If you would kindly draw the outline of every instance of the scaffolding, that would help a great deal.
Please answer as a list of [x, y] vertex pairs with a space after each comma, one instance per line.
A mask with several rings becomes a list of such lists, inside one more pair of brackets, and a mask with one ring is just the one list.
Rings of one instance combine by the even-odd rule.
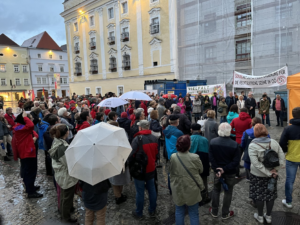
[[232, 80], [233, 71], [237, 71], [248, 75], [258, 76], [270, 73], [288, 64], [289, 76], [300, 71], [300, 39], [299, 33], [300, 17], [299, 13], [300, 9], [300, 0], [176, 0], [177, 17], [176, 19], [177, 25], [177, 56], [178, 68], [176, 72], [177, 76], [180, 80], [207, 80], [207, 84], [225, 83], [230, 85]]

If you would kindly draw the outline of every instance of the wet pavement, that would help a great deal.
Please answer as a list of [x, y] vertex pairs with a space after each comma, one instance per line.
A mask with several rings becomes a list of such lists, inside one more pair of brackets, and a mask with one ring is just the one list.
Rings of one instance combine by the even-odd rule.
[[[40, 192], [44, 194], [44, 197], [40, 199], [27, 199], [23, 191], [24, 189], [19, 174], [19, 162], [6, 162], [0, 161], [0, 195], [1, 199], [0, 206], [0, 213], [5, 220], [3, 224], [8, 225], [21, 225], [25, 224], [32, 225], [38, 224], [47, 225], [58, 225], [62, 224], [57, 209], [57, 201], [56, 192], [54, 188], [52, 177], [46, 176], [44, 161], [44, 152], [39, 150], [38, 163], [38, 172], [36, 184], [41, 186]], [[132, 218], [131, 213], [135, 206], [135, 189], [133, 183], [125, 187], [124, 192], [128, 197], [127, 201], [119, 206], [115, 204], [112, 190], [109, 191], [109, 198], [106, 219], [106, 224], [111, 225], [117, 225], [121, 224], [128, 225], [142, 225], [175, 224], [175, 208], [167, 187], [167, 165], [163, 161], [163, 168], [158, 169], [158, 175], [159, 185], [158, 190], [157, 213], [156, 218], [150, 218], [147, 212], [148, 204], [147, 195], [146, 195], [144, 215], [146, 220], [138, 221]], [[232, 225], [239, 224], [248, 225], [257, 224], [252, 215], [257, 211], [249, 203], [249, 185], [244, 178], [236, 181], [231, 208], [235, 213], [234, 217], [226, 221], [222, 221], [219, 214], [219, 218], [213, 219], [208, 212], [210, 204], [204, 206], [199, 208], [200, 218], [200, 223], [206, 225], [211, 224], [215, 225], [228, 224]], [[280, 176], [278, 183], [278, 198], [276, 199], [273, 211], [288, 212], [300, 215], [300, 204], [299, 200], [300, 192], [300, 177], [298, 172], [295, 182], [293, 196], [294, 200], [292, 209], [287, 209], [282, 205], [281, 201], [284, 197], [285, 174], [285, 168], [279, 172]], [[81, 199], [76, 196], [73, 204], [77, 207], [75, 214], [79, 219], [80, 224], [84, 224], [84, 207]], [[283, 128], [279, 127], [275, 127], [275, 115], [272, 113], [271, 118], [272, 127], [268, 128], [272, 138], [279, 140]], [[213, 175], [211, 174], [209, 181], [209, 191], [212, 190]], [[185, 224], [190, 224], [188, 215]], [[242, 175], [244, 174], [244, 169], [241, 169]], [[294, 224], [300, 224], [299, 222]]]

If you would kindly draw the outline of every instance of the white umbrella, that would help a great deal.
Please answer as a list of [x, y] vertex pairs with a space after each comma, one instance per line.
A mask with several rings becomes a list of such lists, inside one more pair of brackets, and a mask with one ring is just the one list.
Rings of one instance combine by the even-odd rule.
[[104, 123], [101, 123], [79, 131], [65, 153], [68, 166], [69, 175], [92, 185], [94, 185], [104, 180], [114, 176], [120, 174], [128, 157], [132, 150], [125, 133], [124, 129]]
[[125, 100], [120, 98], [114, 97], [110, 97], [112, 98], [108, 98], [102, 101], [98, 104], [98, 106], [103, 107], [111, 107], [113, 108], [123, 105], [130, 103]]
[[118, 98], [125, 99], [134, 100], [147, 101], [151, 101], [152, 99], [147, 95], [142, 92], [135, 91], [132, 91], [125, 93], [121, 96]]

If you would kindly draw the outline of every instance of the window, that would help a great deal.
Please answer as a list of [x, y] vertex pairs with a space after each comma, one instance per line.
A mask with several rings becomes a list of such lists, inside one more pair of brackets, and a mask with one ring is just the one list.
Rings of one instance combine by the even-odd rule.
[[36, 40], [37, 39], [34, 39], [31, 44], [33, 44]]
[[19, 72], [19, 66], [18, 65], [14, 65], [14, 72]]
[[41, 78], [37, 78], [37, 84], [41, 84]]
[[6, 72], [6, 68], [5, 65], [1, 64], [3, 65], [0, 65], [0, 72]]
[[23, 72], [28, 72], [27, 69], [27, 65], [23, 65]]
[[42, 77], [42, 84], [47, 84], [47, 80], [46, 77]]
[[38, 71], [41, 72], [43, 71], [42, 65], [38, 65]]
[[62, 55], [60, 55], [59, 58], [61, 61], [63, 59]]
[[124, 92], [124, 86], [122, 85], [123, 86], [119, 85], [121, 86], [117, 86], [117, 90], [118, 96], [122, 95]]
[[17, 54], [13, 54], [13, 57], [17, 57]]
[[155, 68], [158, 64], [157, 60], [156, 62], [153, 62], [153, 65]]
[[129, 3], [125, 2], [123, 3], [122, 4], [122, 13], [124, 14], [128, 12], [128, 4]]
[[21, 83], [19, 78], [16, 78], [15, 80], [16, 86], [21, 86]]
[[125, 53], [123, 56], [123, 62], [122, 60], [123, 67], [121, 67], [125, 70], [130, 70], [130, 55], [129, 55]]
[[74, 31], [77, 32], [78, 32], [78, 23], [76, 21], [74, 24]]
[[64, 66], [60, 66], [60, 72], [64, 72]]
[[64, 77], [60, 78], [61, 85], [62, 84], [68, 84], [68, 80], [67, 77]]
[[157, 16], [155, 19], [154, 17], [151, 21], [152, 23], [150, 25], [150, 34], [154, 34], [159, 33], [159, 19]]
[[214, 60], [216, 57], [216, 52], [215, 47], [211, 46], [213, 47], [206, 47], [205, 50], [205, 58], [206, 62], [208, 62]]
[[55, 83], [55, 78], [52, 78], [51, 83], [53, 86]]
[[102, 92], [101, 87], [96, 87], [96, 94], [102, 94]]
[[275, 14], [276, 16], [276, 20], [282, 19], [286, 19], [291, 17], [292, 13], [292, 3], [286, 3], [288, 4], [284, 4], [278, 5], [276, 6], [276, 10]]
[[52, 59], [52, 55], [50, 53], [49, 58], [50, 59]]
[[94, 26], [94, 16], [90, 16], [90, 26]]
[[75, 53], [75, 54], [79, 54], [80, 53], [79, 42], [76, 42], [75, 45], [74, 49]]
[[204, 19], [208, 21], [204, 23], [204, 32], [208, 34], [208, 33], [212, 33], [216, 31], [216, 21], [215, 16], [216, 18], [216, 13], [212, 13], [210, 14], [206, 15], [205, 14]]
[[250, 11], [251, 5], [252, 4], [245, 4], [237, 6], [237, 11], [245, 10], [249, 9]]
[[6, 79], [5, 78], [1, 78], [1, 86], [6, 86]]
[[239, 60], [248, 60], [250, 58], [251, 46], [250, 40], [246, 39], [248, 40], [236, 41], [236, 59]]
[[114, 11], [113, 7], [108, 9], [108, 13], [109, 19], [113, 19], [114, 17]]
[[112, 72], [116, 72], [117, 70], [117, 65], [116, 58], [112, 56], [110, 57], [109, 70]]
[[110, 31], [112, 32], [109, 32], [108, 43], [110, 45], [114, 45], [115, 43], [115, 36], [114, 31]]
[[41, 58], [41, 54], [38, 54], [38, 58]]
[[121, 35], [121, 40], [122, 42], [126, 42], [129, 41], [129, 28], [127, 27], [122, 29], [124, 30], [123, 31]]
[[90, 73], [93, 74], [98, 74], [98, 68], [97, 59], [92, 59], [90, 62]]
[[28, 79], [24, 79], [24, 86], [29, 86], [29, 80]]
[[75, 65], [75, 71], [74, 75], [81, 76], [82, 75], [81, 64], [80, 62], [76, 62]]
[[92, 50], [96, 49], [96, 42], [95, 37], [92, 37], [91, 39], [90, 46], [90, 50]]
[[247, 12], [249, 13], [244, 13], [236, 16], [236, 21], [237, 27], [241, 27], [246, 26], [251, 24], [251, 12]]
[[54, 66], [50, 66], [50, 72], [54, 72]]
[[85, 92], [87, 92], [84, 94], [89, 95], [91, 94], [90, 88], [85, 88]]
[[282, 33], [281, 36], [281, 45], [280, 42], [280, 36], [278, 35], [275, 36], [275, 52], [278, 53], [279, 53], [279, 49], [281, 49], [281, 52], [292, 52], [292, 33], [290, 32], [288, 33]]

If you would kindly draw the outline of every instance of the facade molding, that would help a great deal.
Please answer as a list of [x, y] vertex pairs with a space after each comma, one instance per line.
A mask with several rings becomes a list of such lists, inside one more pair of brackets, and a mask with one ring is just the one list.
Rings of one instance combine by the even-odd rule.
[[141, 0], [137, 0], [136, 3], [136, 7], [137, 25], [137, 33], [138, 51], [138, 57], [139, 71], [139, 75], [144, 75], [144, 67], [143, 50], [143, 42], [142, 25], [142, 13], [141, 4]]
[[74, 42], [75, 41], [79, 41], [80, 40], [80, 36], [78, 35], [77, 35], [73, 37]]
[[121, 50], [121, 52], [130, 51], [132, 48], [126, 45], [125, 44]]
[[98, 57], [99, 55], [93, 52], [89, 55], [90, 60], [91, 59], [99, 58]]
[[160, 12], [161, 8], [159, 7], [155, 7], [157, 8], [153, 8], [149, 11], [147, 12], [152, 16], [156, 16], [154, 15], [160, 14]]
[[88, 34], [91, 36], [95, 36], [96, 34], [96, 30], [91, 30]]
[[117, 50], [113, 49], [112, 47], [108, 52], [109, 55], [114, 54], [118, 53], [117, 52]]
[[99, 21], [100, 35], [99, 33], [100, 39], [100, 46], [101, 56], [102, 72], [102, 78], [105, 79], [106, 79], [106, 69], [105, 52], [104, 37], [104, 33], [103, 24], [104, 26], [103, 19], [103, 7], [100, 7], [96, 9], [99, 15]]
[[155, 37], [149, 42], [150, 45], [154, 45], [158, 43], [161, 43], [163, 41]]

